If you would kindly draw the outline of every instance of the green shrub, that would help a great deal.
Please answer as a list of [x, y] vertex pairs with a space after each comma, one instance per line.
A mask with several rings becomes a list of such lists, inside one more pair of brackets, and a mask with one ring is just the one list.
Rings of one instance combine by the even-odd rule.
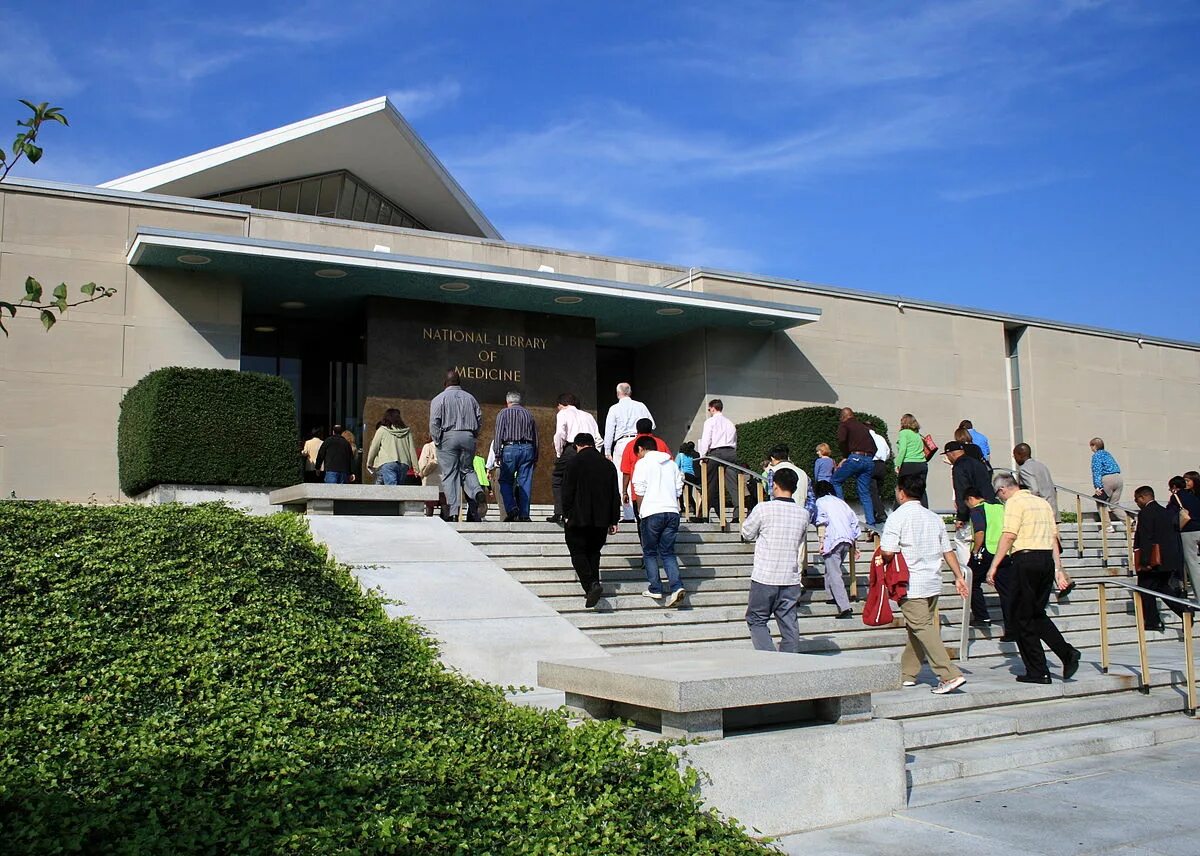
[[118, 431], [119, 483], [124, 494], [133, 495], [159, 484], [190, 484], [280, 487], [300, 481], [294, 396], [289, 384], [283, 378], [232, 370], [169, 367], [149, 373], [127, 392], [121, 403]]
[[[836, 460], [842, 457], [837, 441], [838, 418], [841, 408], [829, 406], [815, 406], [780, 413], [737, 425], [739, 458], [750, 468], [758, 471], [762, 461], [773, 446], [783, 442], [789, 447], [792, 461], [812, 477], [815, 448], [820, 442], [828, 443]], [[890, 442], [886, 422], [875, 415], [855, 412], [858, 418]], [[882, 496], [885, 504], [892, 504], [896, 480], [894, 467], [890, 462]], [[844, 482], [846, 500], [858, 499], [854, 479]]]
[[407, 619], [388, 620], [379, 600], [363, 595], [346, 568], [330, 563], [298, 517], [249, 518], [221, 506], [90, 507], [0, 502], [0, 839], [12, 853], [345, 853], [730, 854], [766, 852], [743, 832], [701, 809], [667, 747], [629, 743], [618, 723], [587, 723], [572, 729], [562, 714], [508, 705], [501, 690], [445, 670], [429, 640]]

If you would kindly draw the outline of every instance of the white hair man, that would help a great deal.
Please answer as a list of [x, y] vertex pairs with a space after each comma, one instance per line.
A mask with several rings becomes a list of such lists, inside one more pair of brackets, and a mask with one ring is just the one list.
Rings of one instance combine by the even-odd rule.
[[538, 434], [535, 420], [531, 413], [520, 404], [521, 396], [519, 392], [511, 391], [506, 394], [506, 407], [497, 416], [492, 447], [500, 469], [500, 491], [509, 519], [524, 522], [530, 522], [530, 508], [533, 474], [538, 458]]
[[[617, 402], [608, 409], [604, 433], [604, 454], [619, 469], [626, 447], [637, 435], [637, 422], [641, 419], [649, 419], [653, 429], [654, 421], [649, 409], [642, 403], [633, 399], [631, 385], [625, 381], [616, 385]], [[632, 522], [634, 518], [632, 503], [627, 501], [623, 506], [623, 522]]]

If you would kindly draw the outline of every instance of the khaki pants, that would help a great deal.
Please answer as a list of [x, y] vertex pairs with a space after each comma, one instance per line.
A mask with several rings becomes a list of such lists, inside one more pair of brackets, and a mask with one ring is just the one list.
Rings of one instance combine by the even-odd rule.
[[937, 610], [938, 596], [924, 598], [905, 598], [899, 605], [905, 620], [908, 641], [901, 658], [902, 675], [904, 679], [914, 679], [920, 674], [922, 662], [927, 661], [940, 680], [948, 681], [960, 676], [961, 672], [951, 661], [941, 638]]

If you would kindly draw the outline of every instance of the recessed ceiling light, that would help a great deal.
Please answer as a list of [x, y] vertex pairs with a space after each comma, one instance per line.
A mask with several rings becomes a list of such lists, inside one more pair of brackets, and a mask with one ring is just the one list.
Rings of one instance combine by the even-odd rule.
[[750, 326], [757, 327], [769, 327], [774, 326], [775, 321], [768, 319], [754, 319], [748, 322]]
[[656, 310], [656, 314], [664, 316], [674, 316], [683, 314], [683, 309], [676, 307], [665, 307]]
[[253, 328], [255, 332], [264, 333], [271, 333], [275, 332], [277, 328], [273, 326], [267, 325], [260, 325]]
[[330, 268], [328, 269], [321, 269], [314, 272], [317, 277], [329, 279], [338, 279], [346, 276], [347, 272], [343, 270]]
[[289, 300], [280, 303], [281, 308], [288, 309], [305, 309], [307, 304], [301, 301], [293, 300]]
[[444, 283], [439, 286], [440, 289], [447, 292], [462, 292], [470, 289], [470, 285], [464, 282], [447, 282], [449, 283]]
[[196, 254], [182, 254], [177, 256], [177, 260], [182, 263], [192, 265], [203, 265], [211, 262], [211, 258], [207, 256]]
[[583, 298], [578, 296], [570, 295], [564, 295], [553, 298], [555, 302], [561, 304], [577, 304], [582, 302]]
[[596, 337], [606, 339], [619, 337], [620, 333], [616, 331], [601, 331], [596, 334]]

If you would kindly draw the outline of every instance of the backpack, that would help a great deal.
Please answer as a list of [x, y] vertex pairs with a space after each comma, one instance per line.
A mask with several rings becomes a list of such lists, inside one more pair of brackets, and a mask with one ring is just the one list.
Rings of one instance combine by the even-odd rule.
[[902, 554], [897, 552], [889, 562], [884, 562], [881, 548], [877, 548], [872, 559], [869, 580], [869, 590], [862, 616], [863, 624], [874, 627], [891, 625], [894, 619], [890, 601], [899, 601], [907, 595], [909, 580], [909, 570]]

